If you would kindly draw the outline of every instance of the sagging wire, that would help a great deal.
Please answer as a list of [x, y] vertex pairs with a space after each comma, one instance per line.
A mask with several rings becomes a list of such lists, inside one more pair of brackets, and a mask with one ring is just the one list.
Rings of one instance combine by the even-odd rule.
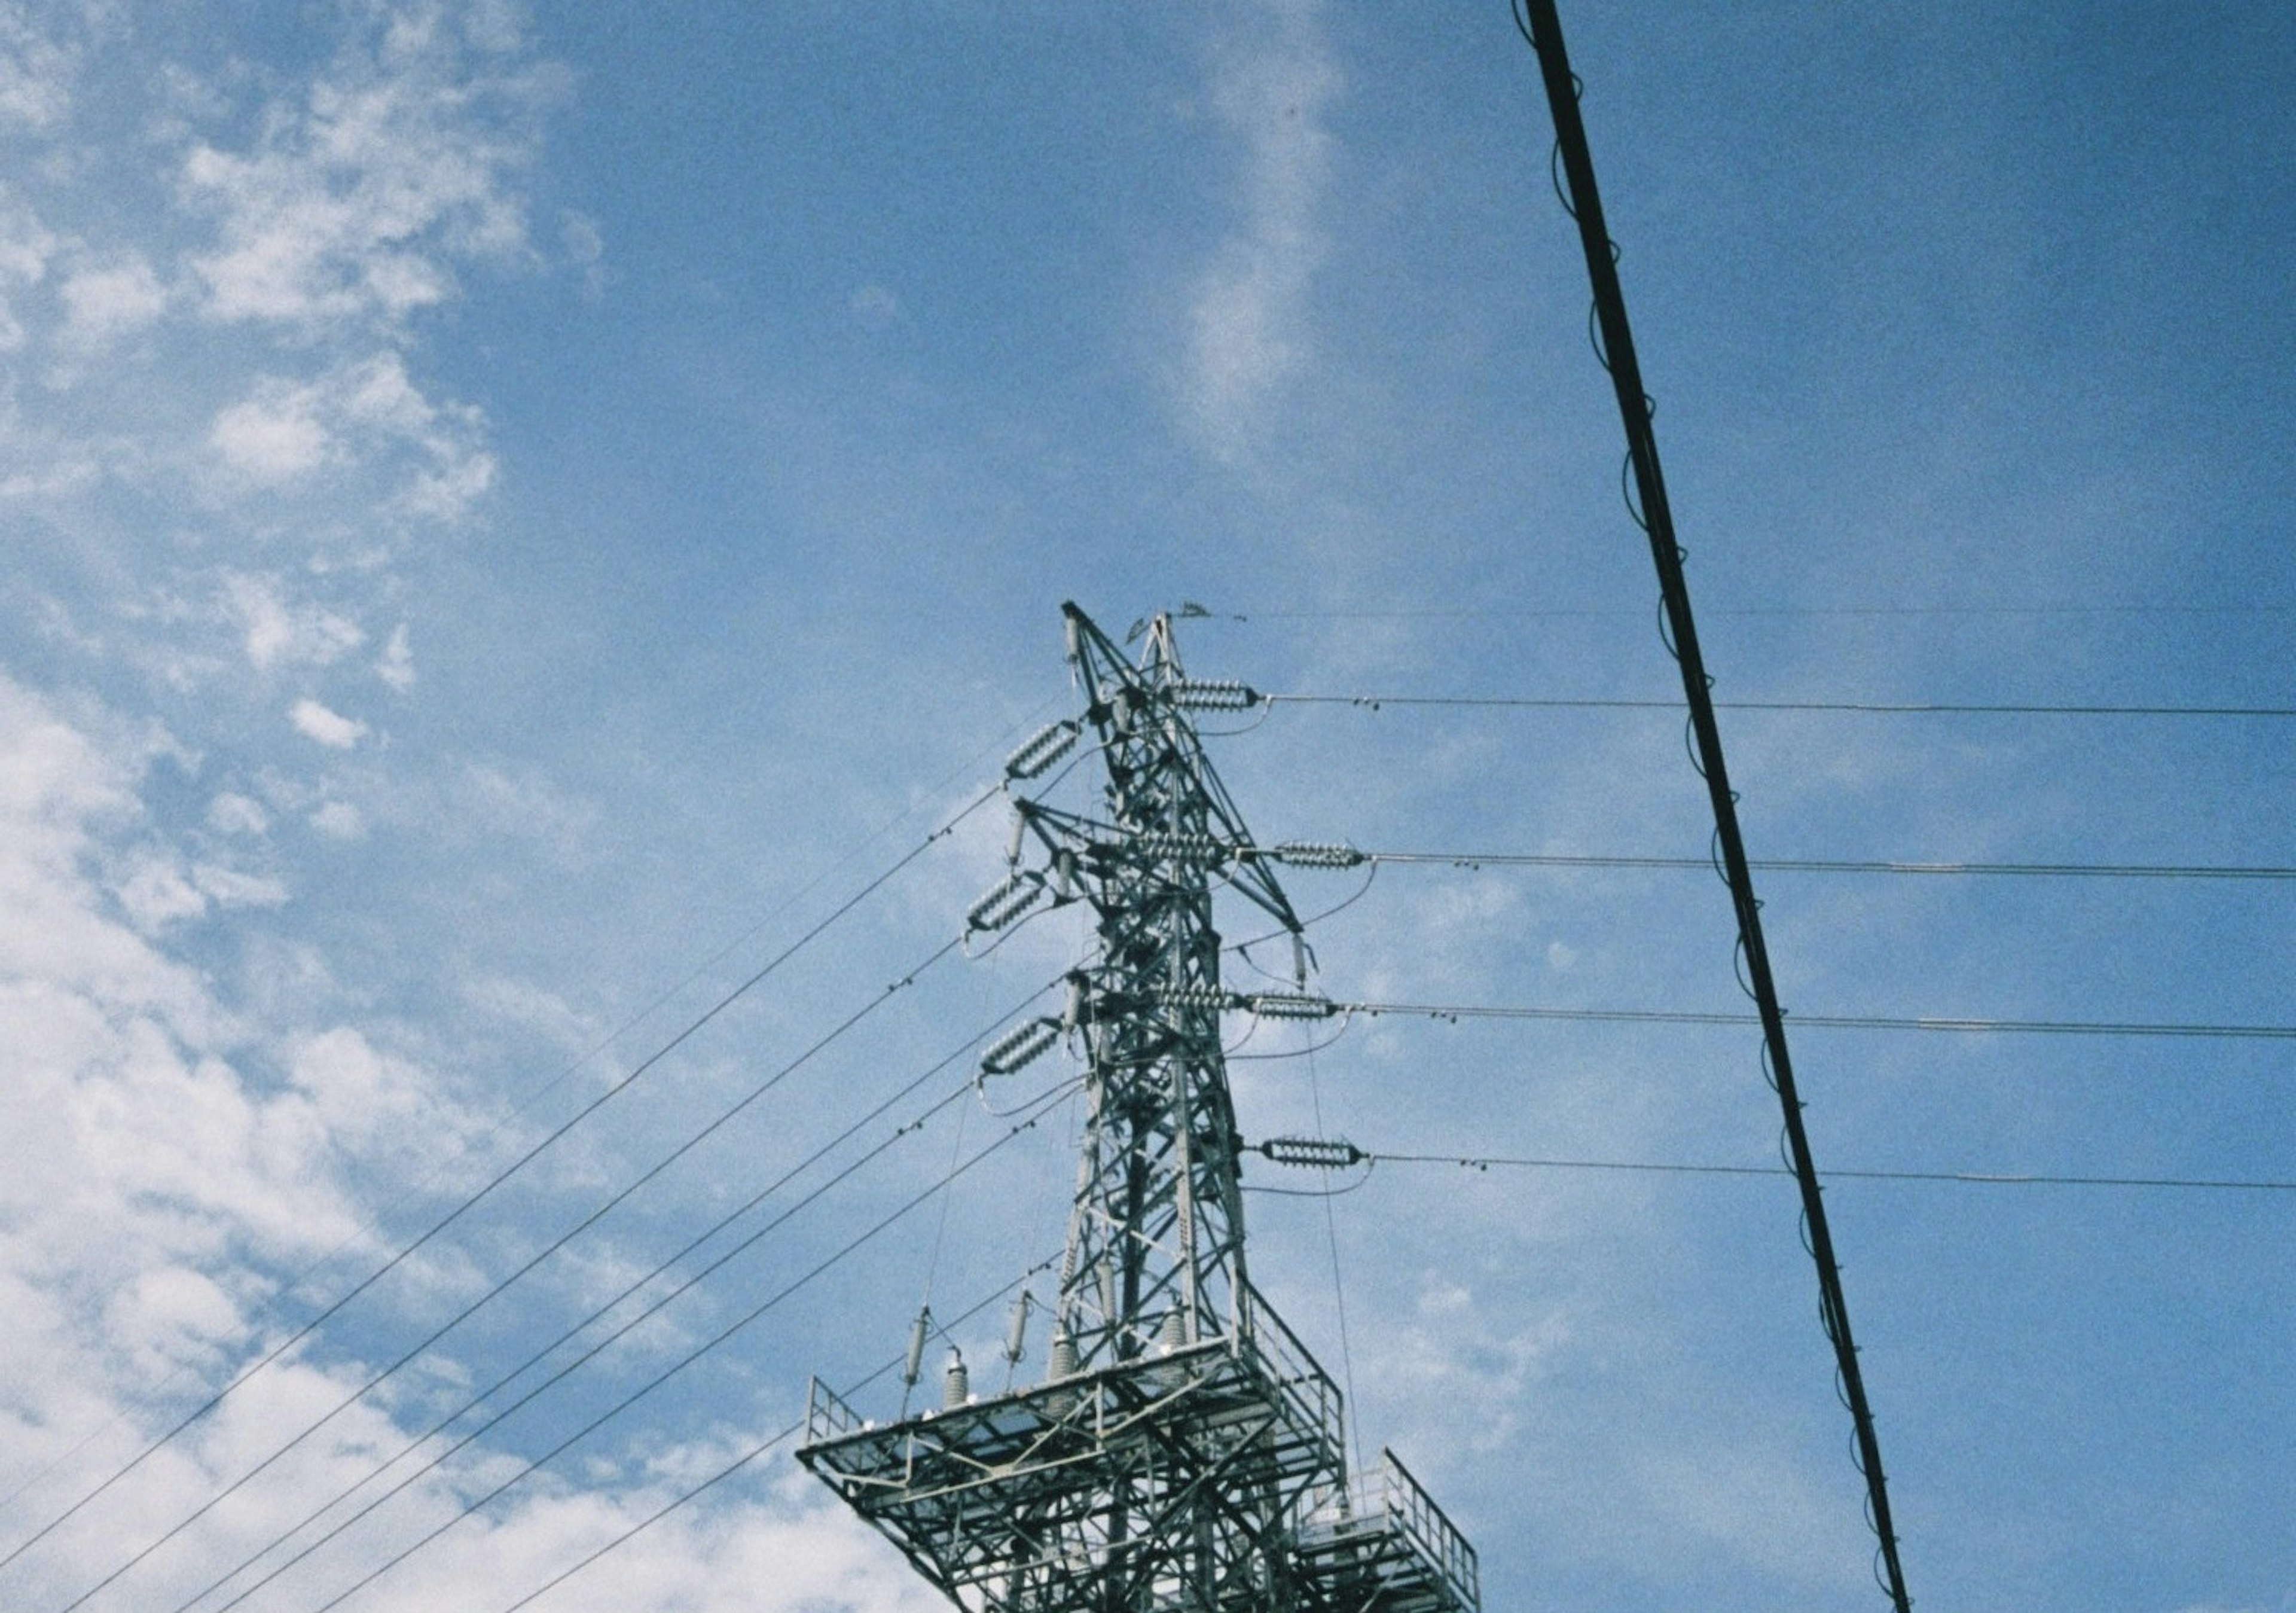
[[[1300, 921], [1302, 931], [1348, 909], [1367, 894], [1379, 872], [1376, 861], [1365, 860], [1366, 871], [1362, 885], [1347, 898]], [[1239, 942], [1232, 943], [1226, 950], [1241, 953], [1242, 950], [1296, 934], [1287, 926], [1263, 933]], [[1308, 955], [1312, 962], [1312, 950]]]
[[1210, 729], [1199, 727], [1196, 731], [1200, 738], [1222, 738], [1249, 735], [1265, 723], [1273, 712], [1273, 703], [1263, 696], [1253, 703], [1259, 707], [1259, 714], [1249, 723], [1236, 728]]
[[988, 1101], [984, 1075], [976, 1074], [972, 1085], [980, 1107], [990, 1118], [1010, 1119], [1037, 1107], [1043, 1102], [1069, 1096], [1083, 1089], [1087, 1078], [1083, 1073], [1068, 1076], [1008, 1108], [997, 1108]]
[[[1322, 1041], [1314, 1042], [1302, 1049], [1235, 1055], [1237, 1061], [1272, 1061], [1308, 1057], [1328, 1049], [1342, 1038], [1354, 1023], [1354, 1012], [1351, 1007], [1341, 1005], [1331, 1017], [1338, 1027]], [[1259, 1016], [1252, 1016], [1254, 1025], [1259, 1024]]]
[[[1324, 1206], [1334, 1287], [1334, 1297], [1347, 1398], [1348, 1427], [1357, 1460], [1361, 1460], [1363, 1449], [1352, 1362], [1341, 1257], [1336, 1229], [1336, 1218], [1326, 1193]], [[1310, 1042], [1305, 1049], [1316, 1139], [1322, 1140], [1326, 1135], [1320, 1098], [1320, 1084], [1315, 1056], [1316, 1049]], [[1308, 1024], [1300, 1025], [1303, 1041], [1313, 1034]]]

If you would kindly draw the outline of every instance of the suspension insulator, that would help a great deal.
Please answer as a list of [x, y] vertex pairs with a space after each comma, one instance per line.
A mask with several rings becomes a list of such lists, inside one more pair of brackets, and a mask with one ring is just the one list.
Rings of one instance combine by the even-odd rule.
[[906, 1386], [913, 1388], [919, 1379], [922, 1357], [931, 1326], [930, 1306], [922, 1308], [913, 1325], [905, 1361], [903, 1381]]
[[1338, 1005], [1326, 998], [1301, 993], [1263, 993], [1244, 999], [1244, 1005], [1262, 1018], [1312, 1020], [1330, 1017], [1339, 1012]]
[[1209, 835], [1152, 833], [1137, 835], [1131, 843], [1141, 854], [1150, 858], [1205, 867], [1215, 867], [1229, 859], [1234, 848]]
[[1046, 893], [1042, 876], [1032, 870], [1013, 873], [985, 894], [967, 911], [967, 928], [976, 931], [993, 931], [1005, 927], [1029, 910]]
[[1341, 1140], [1292, 1138], [1275, 1138], [1264, 1140], [1256, 1150], [1275, 1164], [1320, 1169], [1340, 1169], [1363, 1163], [1368, 1156], [1353, 1143]]
[[1058, 1040], [1061, 1027], [1056, 1021], [1038, 1018], [1017, 1028], [991, 1046], [982, 1056], [980, 1067], [984, 1074], [1004, 1075], [1013, 1074], [1045, 1054]]
[[1173, 988], [1166, 987], [1155, 992], [1155, 1000], [1166, 1006], [1179, 1008], [1203, 1008], [1223, 1009], [1239, 1005], [1243, 1000], [1228, 992], [1202, 987]]
[[1201, 680], [1186, 679], [1168, 686], [1168, 697], [1174, 705], [1183, 709], [1215, 711], [1243, 711], [1259, 704], [1264, 697], [1245, 684], [1232, 680]]
[[1066, 720], [1050, 724], [1015, 750], [1007, 759], [1004, 768], [1007, 778], [1019, 780], [1037, 777], [1072, 748], [1079, 734], [1077, 723]]
[[1032, 1295], [1025, 1290], [1013, 1304], [1008, 1320], [1008, 1331], [1004, 1356], [1009, 1365], [1016, 1366], [1024, 1355], [1027, 1321], [1034, 1303]]
[[1367, 860], [1365, 854], [1351, 846], [1342, 844], [1285, 842], [1269, 850], [1266, 854], [1279, 863], [1301, 868], [1341, 869], [1357, 866]]

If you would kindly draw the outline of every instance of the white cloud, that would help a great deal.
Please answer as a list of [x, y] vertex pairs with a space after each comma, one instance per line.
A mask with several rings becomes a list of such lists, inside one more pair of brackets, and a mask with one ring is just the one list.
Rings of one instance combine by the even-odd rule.
[[242, 628], [247, 659], [258, 671], [294, 664], [327, 665], [364, 644], [365, 634], [350, 620], [316, 605], [290, 605], [282, 597], [282, 584], [275, 579], [235, 574], [226, 581], [227, 605]]
[[168, 293], [148, 262], [139, 255], [129, 254], [114, 262], [78, 266], [66, 277], [60, 291], [67, 313], [62, 339], [69, 346], [97, 348], [153, 324], [168, 308]]
[[70, 111], [74, 59], [71, 51], [36, 29], [22, 5], [11, 4], [0, 7], [0, 123], [11, 123], [36, 130], [51, 129], [62, 122]]
[[348, 841], [363, 838], [366, 829], [365, 816], [355, 804], [340, 801], [333, 801], [325, 803], [311, 814], [310, 821], [314, 828], [329, 838]]
[[13, 306], [18, 294], [45, 279], [60, 243], [34, 213], [12, 200], [4, 189], [0, 187], [0, 352], [22, 347], [28, 333]]
[[402, 622], [394, 629], [375, 667], [377, 675], [387, 686], [402, 692], [411, 687], [416, 680], [407, 625]]
[[268, 814], [258, 802], [242, 794], [227, 791], [218, 794], [209, 802], [206, 822], [217, 832], [226, 835], [260, 835], [266, 831], [269, 822]]
[[333, 438], [317, 418], [320, 394], [316, 387], [287, 384], [274, 378], [260, 386], [256, 396], [223, 410], [217, 417], [210, 433], [210, 443], [227, 466], [258, 484], [275, 484], [300, 477], [317, 468], [327, 455]]
[[1273, 399], [1302, 372], [1311, 356], [1306, 303], [1312, 276], [1324, 250], [1315, 216], [1329, 165], [1330, 137], [1321, 116], [1341, 86], [1312, 0], [1279, 0], [1262, 13], [1274, 37], [1231, 54], [1216, 73], [1212, 99], [1220, 121], [1243, 145], [1242, 219], [1197, 284], [1189, 312], [1184, 394], [1191, 425], [1215, 455], [1226, 461], [1248, 457]]
[[528, 251], [524, 203], [506, 179], [528, 160], [532, 143], [525, 125], [554, 83], [548, 73], [504, 76], [474, 69], [434, 8], [394, 12], [371, 60], [347, 62], [335, 76], [315, 83], [301, 105], [275, 105], [251, 150], [233, 152], [202, 142], [190, 151], [181, 173], [184, 198], [217, 218], [219, 244], [192, 260], [212, 318], [312, 325], [356, 317], [393, 322], [453, 294], [455, 259], [510, 261]]
[[363, 721], [342, 716], [315, 699], [307, 697], [299, 700], [290, 712], [291, 720], [297, 731], [321, 745], [335, 749], [350, 749], [368, 730]]
[[387, 350], [360, 361], [340, 364], [312, 382], [294, 382], [275, 375], [258, 380], [249, 397], [219, 411], [209, 432], [209, 445], [224, 466], [242, 485], [265, 490], [307, 481], [324, 469], [341, 467], [347, 473], [400, 466], [395, 505], [406, 513], [443, 524], [460, 521], [493, 483], [495, 459], [480, 447], [485, 425], [480, 411], [469, 406], [434, 403], [414, 383], [398, 352]]

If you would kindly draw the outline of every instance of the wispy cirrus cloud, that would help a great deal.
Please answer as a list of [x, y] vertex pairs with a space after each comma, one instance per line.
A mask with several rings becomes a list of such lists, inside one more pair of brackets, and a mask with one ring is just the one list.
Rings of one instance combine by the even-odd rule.
[[1308, 297], [1325, 245], [1316, 215], [1327, 181], [1332, 140], [1323, 116], [1341, 86], [1315, 0], [1275, 0], [1242, 21], [1215, 68], [1210, 99], [1221, 126], [1240, 149], [1236, 224], [1197, 282], [1189, 304], [1182, 392], [1186, 423], [1210, 453], [1230, 463], [1249, 457], [1283, 391], [1305, 374], [1314, 356]]

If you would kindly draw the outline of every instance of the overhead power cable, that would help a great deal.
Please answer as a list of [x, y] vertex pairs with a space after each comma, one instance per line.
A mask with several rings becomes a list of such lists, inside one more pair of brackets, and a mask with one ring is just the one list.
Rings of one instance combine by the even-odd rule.
[[[447, 1411], [385, 1459], [197, 1592], [173, 1610], [185, 1613], [523, 1375], [880, 1118], [1057, 983], [1057, 977], [1035, 992], [706, 1229], [483, 1388]], [[931, 1116], [973, 1089], [970, 1079], [810, 1191], [799, 1201], [679, 1282], [542, 1383], [463, 1435], [377, 1498], [239, 1592], [226, 1608], [243, 1600], [340, 1534], [656, 1314], [925, 1123]]]
[[[1707, 614], [1715, 616], [1800, 618], [1859, 617], [2126, 615], [2281, 615], [2296, 613], [2296, 604], [2206, 605], [2167, 602], [2126, 602], [2093, 604], [1800, 606], [1792, 605], [1705, 607]], [[1503, 608], [1447, 608], [1327, 610], [1252, 610], [1247, 613], [1198, 611], [1193, 613], [1213, 621], [1250, 621], [1289, 620], [1325, 621], [1380, 620], [1531, 620], [1645, 618], [1643, 611], [1616, 607], [1548, 607], [1523, 605]]]
[[[1210, 866], [1262, 860], [1308, 869], [1341, 870], [1385, 864], [1449, 867], [1472, 870], [1485, 868], [1524, 868], [1564, 870], [1718, 870], [1713, 857], [1600, 853], [1560, 853], [1362, 849], [1347, 843], [1292, 840], [1267, 845], [1234, 844], [1208, 841], [1193, 852]], [[2278, 881], [2296, 879], [2296, 865], [2161, 864], [1871, 859], [1748, 858], [1749, 869], [1782, 872], [1929, 876], [2002, 876], [2182, 880]], [[1125, 832], [1116, 825], [1081, 819], [1082, 825], [1115, 839]]]
[[[2016, 1033], [2129, 1037], [2280, 1040], [2296, 1039], [2296, 1025], [2222, 1025], [1921, 1016], [1808, 1015], [1780, 1010], [1793, 1025], [1817, 1028], [1975, 1033]], [[1365, 1016], [1414, 1016], [1444, 1020], [1486, 1019], [1705, 1025], [1759, 1025], [1765, 1022], [1761, 1015], [1731, 1011], [1664, 1010], [1596, 1008], [1335, 1002], [1324, 1005], [1328, 1013]]]
[[[2160, 1177], [1953, 1171], [1827, 1168], [1822, 1173], [1824, 1180], [1890, 1181], [1998, 1187], [2051, 1187], [2251, 1192], [2296, 1192], [2296, 1180]], [[1418, 1153], [1363, 1152], [1359, 1157], [1368, 1163], [1449, 1164], [1480, 1171], [1505, 1167], [1587, 1172], [1681, 1174], [1743, 1177], [1792, 1177], [1795, 1173], [1783, 1165], [1746, 1165]]]
[[[1758, 871], [1938, 876], [2005, 876], [2185, 880], [2274, 881], [2296, 879], [2296, 865], [2186, 865], [1993, 861], [1923, 861], [1888, 860], [1749, 859], [1748, 867]], [[1675, 869], [1711, 871], [1711, 860], [1701, 857], [1405, 852], [1361, 852], [1365, 862], [1439, 865], [1472, 869], [1486, 867], [1515, 867], [1566, 869]]]
[[455, 1329], [548, 1260], [862, 1021], [959, 945], [953, 938], [899, 980], [884, 988], [861, 1008], [636, 1178], [391, 1362], [161, 1535], [145, 1544], [104, 1577], [58, 1611], [71, 1613], [168, 1543], [425, 1353]]
[[924, 1204], [949, 1182], [962, 1176], [1035, 1126], [1051, 1103], [1010, 1127], [993, 1142], [717, 1333], [596, 1416], [508, 1476], [315, 1609], [310, 1613], [326, 1613], [483, 1508], [742, 1331]]
[[716, 1001], [647, 1057], [398, 1250], [374, 1270], [174, 1424], [0, 1559], [4, 1569], [221, 1404], [250, 1379], [281, 1358], [501, 1188], [521, 1170], [633, 1084], [928, 850], [999, 792], [995, 787], [984, 792], [776, 955]]
[[1700, 647], [1685, 569], [1685, 552], [1677, 540], [1652, 425], [1655, 405], [1644, 385], [1617, 266], [1620, 251], [1604, 222], [1588, 141], [1579, 109], [1580, 82], [1570, 65], [1554, 0], [1513, 0], [1514, 21], [1536, 55], [1554, 130], [1549, 176], [1579, 233], [1592, 289], [1598, 360], [1612, 381], [1627, 443], [1629, 515], [1648, 539], [1660, 594], [1661, 638], [1678, 667], [1693, 741], [1693, 764], [1707, 784], [1717, 844], [1738, 923], [1738, 946], [1762, 1020], [1767, 1076], [1779, 1101], [1786, 1149], [1798, 1179], [1806, 1241], [1819, 1281], [1821, 1324], [1834, 1351], [1838, 1389], [1853, 1422], [1855, 1463], [1866, 1485], [1867, 1518], [1876, 1541], [1876, 1577], [1898, 1613], [1912, 1613], [1880, 1449], [1794, 1074], [1756, 894], [1713, 706], [1712, 684]]
[[[527, 1355], [513, 1367], [510, 1367], [510, 1371], [504, 1371], [491, 1383], [465, 1399], [455, 1406], [430, 1422], [430, 1426], [402, 1444], [381, 1461], [369, 1469], [353, 1482], [327, 1498], [295, 1521], [280, 1532], [271, 1535], [271, 1540], [266, 1540], [257, 1551], [253, 1551], [226, 1571], [208, 1583], [176, 1608], [176, 1613], [184, 1613], [201, 1601], [204, 1601], [209, 1596], [239, 1576], [265, 1558], [279, 1549], [311, 1526], [316, 1521], [334, 1510], [357, 1494], [389, 1470], [417, 1450], [449, 1427], [454, 1425], [480, 1406], [492, 1399], [505, 1387], [522, 1377], [527, 1371], [548, 1358], [561, 1345], [569, 1342], [601, 1319], [611, 1313], [613, 1310], [639, 1291], [643, 1291], [648, 1284], [667, 1272], [689, 1255], [710, 1241], [717, 1234], [750, 1214], [773, 1195], [796, 1179], [818, 1163], [850, 1140], [863, 1128], [884, 1116], [884, 1111], [889, 1110], [914, 1091], [943, 1071], [973, 1048], [980, 1040], [995, 1033], [994, 1030], [1013, 1016], [1013, 1013], [1019, 1013], [1037, 997], [1045, 994], [1045, 991], [1048, 991], [1056, 981], [1049, 981], [1046, 986], [1041, 986], [1034, 992], [1002, 1016], [970, 1039], [966, 1039], [962, 1045], [939, 1062], [934, 1064], [902, 1087], [880, 1103], [869, 1112], [837, 1135], [827, 1142], [819, 1147], [795, 1165], [791, 1165], [775, 1179], [742, 1202], [717, 1218], [714, 1222], [692, 1239], [668, 1256], [662, 1259], [632, 1282], [627, 1284], [609, 1299], [592, 1310], [563, 1330], [541, 1346]], [[636, 1317], [632, 1317], [611, 1333], [597, 1342], [593, 1348], [583, 1352], [576, 1361], [572, 1361], [537, 1386], [508, 1406], [496, 1413], [465, 1434], [437, 1454], [411, 1473], [401, 1482], [385, 1494], [359, 1510], [354, 1516], [338, 1522], [337, 1526], [311, 1544], [278, 1565], [266, 1574], [241, 1592], [226, 1606], [235, 1606], [264, 1585], [278, 1577], [278, 1574], [283, 1574], [311, 1553], [340, 1533], [358, 1522], [358, 1518], [365, 1517], [385, 1502], [390, 1500], [390, 1496], [396, 1496], [422, 1473], [428, 1473], [460, 1450], [488, 1429], [501, 1422], [523, 1406], [536, 1399], [552, 1386], [563, 1381], [580, 1367], [603, 1353], [603, 1349], [623, 1337], [649, 1319], [678, 1298], [710, 1275], [739, 1255], [757, 1246], [767, 1236], [788, 1221], [799, 1211], [811, 1204], [824, 1192], [853, 1174], [885, 1151], [914, 1131], [923, 1126], [924, 1121], [946, 1106], [952, 1099], [941, 1099], [939, 1103], [935, 1103], [929, 1110], [925, 1110], [925, 1115], [920, 1115], [885, 1140], [859, 1158], [855, 1159], [846, 1167], [814, 1190], [785, 1211], [758, 1230], [737, 1243], [705, 1266], [676, 1284], [668, 1294], [664, 1294], [638, 1313]], [[964, 1087], [957, 1087], [955, 1096], [958, 1099], [972, 1087], [967, 1082]], [[781, 1080], [781, 1075], [788, 1075], [788, 1071], [795, 1066], [791, 1066], [783, 1069], [774, 1080]], [[816, 1046], [801, 1057], [801, 1060], [806, 1057], [813, 1057], [813, 1053], [820, 1049], [820, 1046]], [[252, 1473], [249, 1473], [239, 1480], [242, 1485], [249, 1477], [252, 1477]], [[223, 1501], [223, 1496], [217, 1496], [208, 1505], [214, 1505], [215, 1501]], [[315, 1430], [320, 1425], [312, 1425], [312, 1429], [306, 1429], [306, 1435]], [[138, 1553], [138, 1558], [142, 1558], [149, 1553], [149, 1545], [144, 1553]], [[112, 1578], [119, 1577], [119, 1572], [114, 1572]], [[123, 1567], [134, 1567], [132, 1561]], [[234, 1485], [231, 1489], [235, 1489], [240, 1485]], [[726, 1116], [721, 1116], [721, 1123]], [[274, 1454], [283, 1454], [283, 1453], [274, 1453]], [[186, 1523], [193, 1519], [186, 1518]], [[745, 1103], [750, 1099], [743, 1099]], [[63, 1612], [69, 1613], [69, 1609]], [[224, 1493], [230, 1494], [230, 1490]]]
[[[521, 1096], [493, 1129], [502, 1131], [598, 1055], [613, 1045], [818, 888], [832, 876], [919, 810], [912, 805], [887, 819], [697, 965]], [[275, 1313], [312, 1277], [355, 1243], [373, 1237], [373, 1224], [422, 1190], [440, 1186], [436, 1173], [406, 1183], [329, 1249], [312, 1259], [269, 1294], [261, 1305], [264, 1313]], [[0, 1496], [3, 1510], [72, 1458], [124, 1415], [115, 1410], [72, 1445]], [[983, 753], [976, 753], [924, 791], [925, 798], [933, 800], [960, 778], [978, 770]], [[1045, 708], [1041, 706], [992, 740], [988, 755], [1005, 748], [1013, 734], [1034, 722]], [[164, 1393], [192, 1369], [179, 1362], [154, 1392]]]
[[[500, 1613], [520, 1613], [533, 1602], [761, 1458], [805, 1428], [805, 1419], [800, 1418], [748, 1450], [504, 1609]], [[1060, 1264], [1060, 1255], [1041, 1261], [1000, 1288], [937, 1327], [944, 1336], [1007, 1297], [1034, 1277]], [[898, 1353], [837, 1394], [841, 1400], [852, 1398], [903, 1363], [904, 1356]]]
[[[1781, 859], [1748, 859], [1750, 869], [1803, 873], [1958, 876], [2082, 877], [2134, 879], [2269, 881], [2296, 879], [2296, 866], [2029, 862], [2025, 861]], [[1566, 869], [1714, 870], [1712, 859], [1686, 856], [1364, 850], [1341, 843], [1287, 842], [1272, 846], [1221, 847], [1222, 853], [1240, 860], [1266, 859], [1292, 866], [1341, 869], [1378, 864], [1445, 866], [1470, 869], [1508, 867]]]
[[[2296, 707], [2089, 704], [1715, 700], [1710, 703], [1716, 711], [1857, 714], [2252, 719], [2296, 720]], [[1376, 711], [1386, 707], [1683, 712], [1682, 701], [1662, 699], [1361, 695], [1255, 694], [1260, 703], [1345, 705]]]

